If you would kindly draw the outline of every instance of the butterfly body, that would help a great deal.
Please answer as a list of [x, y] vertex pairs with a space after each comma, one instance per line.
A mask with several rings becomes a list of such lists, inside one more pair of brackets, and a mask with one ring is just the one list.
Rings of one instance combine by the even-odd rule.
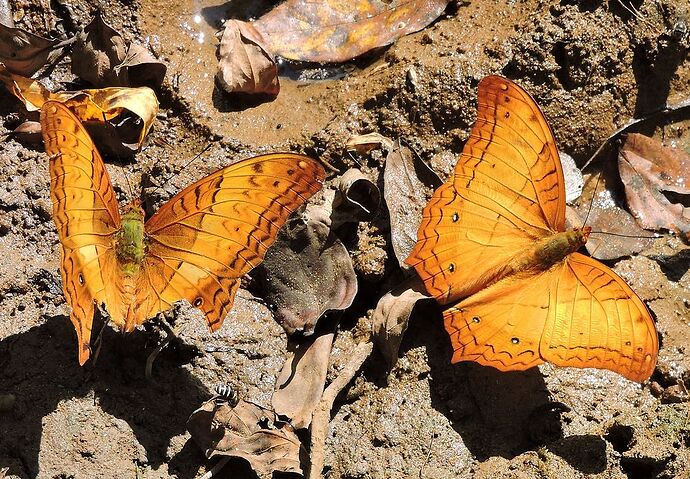
[[133, 204], [126, 213], [122, 215], [122, 222], [120, 228], [115, 236], [115, 250], [119, 265], [124, 275], [129, 276], [135, 276], [139, 271], [146, 252], [145, 241], [144, 212], [142, 208], [135, 204]]
[[51, 189], [53, 215], [61, 245], [61, 275], [65, 296], [72, 309], [70, 317], [77, 333], [80, 365], [91, 355], [89, 347], [95, 304], [106, 306], [112, 323], [126, 333], [181, 300], [186, 300], [203, 313], [212, 332], [218, 329], [229, 311], [242, 276], [259, 263], [285, 221], [298, 207], [321, 188], [325, 173], [320, 163], [303, 155], [288, 153], [268, 154], [244, 160], [221, 169], [180, 191], [146, 221], [141, 206], [134, 202], [121, 214], [105, 165], [84, 127], [69, 109], [60, 103], [48, 100], [41, 109], [41, 123], [46, 151], [50, 157]]
[[586, 242], [591, 232], [590, 228], [566, 230], [564, 177], [553, 133], [536, 103], [521, 87], [502, 77], [488, 76], [479, 83], [477, 119], [456, 166], [454, 175], [436, 191], [424, 210], [416, 244], [406, 261], [414, 267], [427, 289], [444, 307], [444, 321], [453, 349], [453, 362], [470, 360], [505, 371], [526, 369], [547, 361], [562, 366], [603, 368], [612, 370], [636, 381], [647, 379], [654, 369], [658, 352], [658, 339], [654, 322], [646, 307], [625, 282], [606, 266], [577, 252]]

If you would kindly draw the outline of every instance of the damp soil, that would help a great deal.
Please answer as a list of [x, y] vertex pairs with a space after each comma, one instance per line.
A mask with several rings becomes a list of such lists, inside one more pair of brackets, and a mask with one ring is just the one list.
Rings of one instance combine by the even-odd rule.
[[[176, 174], [162, 191], [148, 192], [152, 208], [189, 183], [230, 162], [262, 152], [294, 149], [323, 159], [336, 172], [357, 165], [380, 184], [383, 160], [346, 153], [345, 143], [351, 135], [373, 132], [404, 141], [443, 177], [447, 177], [474, 121], [477, 83], [485, 74], [500, 73], [520, 83], [538, 100], [553, 128], [560, 147], [581, 165], [614, 130], [629, 120], [690, 97], [689, 37], [674, 39], [668, 34], [678, 22], [690, 22], [687, 0], [652, 0], [624, 2], [640, 13], [633, 15], [617, 1], [484, 0], [455, 2], [432, 26], [341, 68], [314, 67], [306, 72], [284, 64], [280, 95], [273, 101], [227, 96], [214, 85], [216, 33], [225, 17], [252, 18], [271, 6], [266, 2], [74, 1], [10, 1], [18, 25], [41, 34], [74, 33], [96, 7], [126, 39], [145, 44], [170, 67], [160, 92], [161, 112], [147, 144], [136, 157], [106, 159], [119, 199], [124, 202], [154, 179]], [[398, 364], [389, 375], [375, 353], [334, 407], [326, 449], [326, 478], [690, 478], [690, 418], [685, 385], [690, 384], [690, 247], [666, 235], [640, 254], [611, 263], [648, 305], [657, 322], [661, 340], [659, 363], [651, 381], [641, 386], [608, 371], [560, 369], [546, 365], [523, 372], [503, 373], [473, 364], [450, 365], [450, 345], [437, 308], [429, 305], [416, 311], [403, 341]], [[61, 291], [57, 237], [51, 218], [47, 161], [41, 145], [22, 144], [10, 138], [0, 143], [0, 468], [9, 467], [9, 477], [72, 478], [195, 478], [212, 467], [184, 429], [187, 418], [222, 383], [232, 384], [243, 398], [268, 407], [277, 376], [286, 356], [286, 337], [249, 278], [219, 333], [209, 334], [199, 313], [188, 305], [177, 306], [169, 316], [183, 332], [155, 361], [152, 382], [144, 379], [145, 360], [165, 335], [154, 323], [125, 336], [106, 326], [98, 362], [78, 367], [75, 337]], [[383, 212], [370, 223], [361, 225], [347, 243], [355, 261], [361, 289], [352, 307], [345, 312], [333, 351], [329, 379], [344, 365], [379, 298], [402, 277], [390, 243], [389, 219]], [[690, 150], [689, 122], [646, 124], [646, 131], [679, 148]], [[20, 104], [3, 91], [0, 112], [3, 132], [28, 117]], [[244, 463], [232, 461], [217, 477], [253, 477]], [[50, 74], [53, 81], [72, 81], [67, 68], [59, 67]], [[210, 151], [187, 167], [188, 161], [210, 143]], [[331, 80], [310, 80], [331, 73]]]

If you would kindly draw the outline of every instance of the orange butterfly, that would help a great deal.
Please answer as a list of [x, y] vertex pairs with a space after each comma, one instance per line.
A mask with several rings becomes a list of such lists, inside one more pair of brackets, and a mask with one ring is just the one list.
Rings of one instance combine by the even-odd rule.
[[436, 191], [424, 211], [417, 242], [406, 262], [415, 267], [428, 292], [445, 305], [444, 320], [454, 351], [452, 362], [470, 360], [505, 371], [527, 369], [547, 361], [560, 366], [605, 368], [638, 382], [648, 379], [655, 367], [658, 351], [658, 339], [654, 322], [644, 304], [625, 282], [604, 264], [576, 252], [587, 242], [590, 228], [566, 230], [564, 178], [553, 134], [537, 104], [523, 89], [505, 78], [490, 75], [479, 83], [477, 119], [452, 177]]
[[80, 365], [88, 359], [95, 302], [105, 305], [113, 322], [123, 331], [129, 332], [159, 312], [169, 309], [176, 301], [185, 299], [203, 312], [212, 332], [220, 327], [231, 306], [242, 276], [258, 264], [291, 213], [322, 187], [324, 168], [309, 157], [290, 153], [269, 154], [235, 163], [208, 176], [181, 191], [145, 222], [143, 209], [135, 201], [121, 216], [112, 185], [102, 159], [82, 124], [66, 106], [49, 100], [41, 109], [41, 122], [46, 151], [50, 157], [51, 191], [53, 214], [62, 248], [62, 279], [65, 296], [72, 309], [70, 318], [77, 332]]

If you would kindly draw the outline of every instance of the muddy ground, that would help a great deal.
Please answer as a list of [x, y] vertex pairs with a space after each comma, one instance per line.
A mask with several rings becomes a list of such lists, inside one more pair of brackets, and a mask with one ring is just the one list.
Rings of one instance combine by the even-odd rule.
[[[222, 165], [265, 151], [294, 150], [321, 157], [340, 172], [358, 162], [374, 181], [382, 182], [382, 159], [347, 155], [343, 146], [350, 135], [372, 132], [403, 139], [444, 178], [450, 172], [475, 116], [476, 83], [485, 75], [497, 72], [517, 81], [535, 96], [553, 126], [560, 148], [582, 164], [612, 132], [630, 118], [690, 97], [689, 37], [672, 38], [667, 34], [679, 22], [690, 23], [690, 7], [686, 0], [624, 1], [640, 11], [638, 19], [616, 1], [479, 0], [455, 3], [430, 27], [353, 63], [346, 77], [322, 81], [309, 79], [322, 70], [300, 72], [287, 67], [277, 100], [263, 103], [233, 99], [214, 87], [216, 34], [224, 17], [253, 18], [269, 7], [262, 2], [167, 2], [153, 1], [51, 2], [20, 0], [11, 3], [18, 25], [41, 34], [73, 34], [96, 7], [126, 38], [146, 45], [170, 66], [159, 93], [162, 110], [148, 144], [132, 161], [107, 160], [121, 202], [129, 196], [127, 182], [138, 186], [150, 176], [178, 172], [159, 200]], [[399, 364], [388, 376], [378, 355], [372, 356], [346, 393], [337, 401], [327, 445], [326, 476], [333, 478], [690, 478], [690, 419], [683, 384], [690, 384], [690, 248], [667, 235], [641, 254], [610, 263], [644, 300], [657, 320], [661, 338], [660, 361], [650, 383], [638, 385], [606, 371], [559, 369], [550, 366], [509, 374], [471, 364], [449, 365], [450, 346], [437, 309], [430, 306], [418, 310], [403, 341]], [[74, 334], [61, 291], [57, 237], [51, 218], [47, 161], [41, 145], [28, 145], [8, 138], [0, 146], [0, 395], [14, 395], [15, 403], [0, 410], [0, 468], [9, 466], [9, 477], [86, 478], [96, 477], [195, 478], [211, 466], [184, 428], [189, 414], [212, 395], [216, 383], [232, 383], [243, 398], [269, 407], [275, 379], [286, 356], [286, 335], [260, 300], [260, 289], [243, 290], [219, 333], [209, 334], [199, 313], [184, 305], [175, 311], [177, 323], [189, 323], [179, 340], [163, 351], [154, 366], [154, 383], [144, 380], [144, 362], [163, 335], [154, 325], [124, 336], [107, 328], [97, 364], [78, 367]], [[360, 292], [343, 319], [333, 354], [331, 376], [342, 366], [360, 334], [369, 328], [368, 317], [378, 297], [402, 278], [391, 248], [386, 210], [346, 239], [360, 280]], [[647, 124], [645, 132], [690, 151], [689, 122]], [[0, 104], [0, 134], [27, 117], [21, 104], [3, 91]], [[253, 477], [240, 461], [231, 463], [218, 477]], [[209, 153], [179, 173], [180, 167], [211, 141]], [[65, 68], [56, 68], [53, 81], [71, 80]]]

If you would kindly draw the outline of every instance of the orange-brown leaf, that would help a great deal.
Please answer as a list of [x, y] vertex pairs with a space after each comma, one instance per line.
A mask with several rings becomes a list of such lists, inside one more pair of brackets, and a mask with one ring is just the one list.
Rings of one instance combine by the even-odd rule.
[[218, 55], [219, 59], [219, 70], [216, 77], [222, 88], [229, 93], [261, 93], [271, 95], [277, 95], [280, 89], [276, 64], [261, 35], [251, 24], [236, 20], [227, 20], [219, 47]]
[[618, 158], [619, 171], [625, 188], [628, 206], [642, 228], [653, 229], [665, 228], [680, 233], [684, 236], [690, 235], [690, 207], [684, 206], [680, 201], [672, 202], [663, 194], [674, 195], [690, 195], [690, 155], [682, 151], [664, 146], [660, 141], [640, 134], [629, 134]]
[[305, 0], [288, 0], [254, 22], [255, 28], [262, 34], [273, 54], [293, 60], [318, 62], [340, 62], [349, 60], [372, 49], [390, 44], [405, 35], [418, 31], [432, 22], [445, 10], [448, 0], [358, 0], [354, 1], [340, 0], [326, 0], [317, 2]]

